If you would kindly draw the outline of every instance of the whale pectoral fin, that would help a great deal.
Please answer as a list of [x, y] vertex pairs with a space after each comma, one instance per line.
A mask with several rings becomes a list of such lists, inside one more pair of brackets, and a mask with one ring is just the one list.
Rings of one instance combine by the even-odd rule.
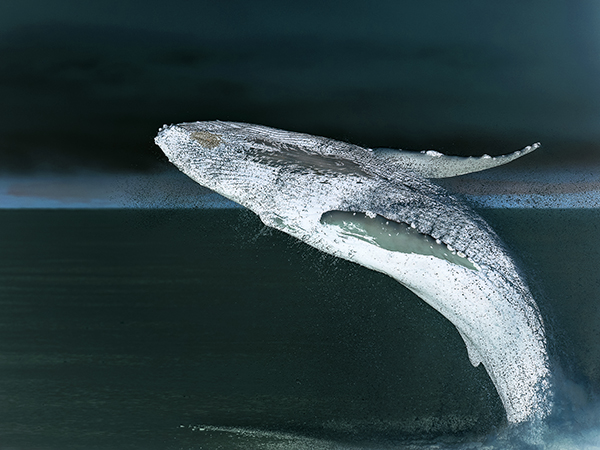
[[355, 238], [392, 252], [409, 253], [434, 257], [471, 270], [479, 270], [477, 266], [464, 254], [429, 236], [420, 233], [409, 225], [393, 221], [372, 212], [332, 211], [324, 212], [319, 220], [321, 224], [333, 227], [341, 236]]
[[458, 330], [466, 346], [469, 359], [473, 367], [477, 367], [483, 360], [475, 346], [469, 338], [459, 330]]
[[540, 143], [535, 143], [522, 149], [509, 154], [493, 157], [486, 155], [479, 157], [466, 157], [450, 156], [434, 151], [413, 152], [409, 151], [381, 148], [372, 150], [378, 155], [393, 164], [398, 164], [404, 169], [409, 169], [427, 178], [444, 178], [462, 175], [485, 170], [503, 165], [531, 152], [540, 147]]

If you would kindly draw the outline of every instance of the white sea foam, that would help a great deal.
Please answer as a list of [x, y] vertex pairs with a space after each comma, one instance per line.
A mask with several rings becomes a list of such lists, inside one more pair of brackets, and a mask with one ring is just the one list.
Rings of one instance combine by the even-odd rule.
[[[600, 426], [578, 429], [551, 428], [539, 425], [535, 427], [523, 426], [505, 428], [484, 436], [459, 437], [447, 436], [415, 438], [403, 438], [402, 433], [406, 428], [403, 423], [379, 421], [371, 423], [366, 420], [361, 422], [333, 421], [323, 424], [323, 432], [338, 434], [339, 438], [320, 438], [296, 433], [241, 427], [233, 427], [209, 425], [181, 425], [193, 433], [199, 445], [185, 448], [189, 450], [205, 448], [208, 444], [212, 448], [280, 450], [401, 450], [600, 450]], [[365, 439], [356, 434], [356, 429], [364, 429], [369, 427], [381, 433], [381, 439], [373, 438]]]

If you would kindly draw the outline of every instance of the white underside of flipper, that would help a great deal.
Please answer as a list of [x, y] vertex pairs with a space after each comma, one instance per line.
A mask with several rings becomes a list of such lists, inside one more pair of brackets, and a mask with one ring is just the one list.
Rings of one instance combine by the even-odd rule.
[[403, 170], [411, 170], [422, 176], [429, 178], [447, 178], [485, 170], [509, 163], [514, 160], [535, 150], [540, 147], [540, 143], [535, 143], [522, 149], [509, 154], [493, 157], [486, 155], [479, 157], [468, 156], [470, 157], [448, 156], [433, 150], [418, 152], [380, 148], [373, 150], [377, 155], [388, 160], [389, 164], [401, 166]]

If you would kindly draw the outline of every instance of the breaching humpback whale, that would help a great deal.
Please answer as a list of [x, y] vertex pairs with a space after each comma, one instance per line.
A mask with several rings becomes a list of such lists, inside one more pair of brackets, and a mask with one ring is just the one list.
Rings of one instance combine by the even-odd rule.
[[482, 170], [506, 163], [534, 150], [540, 145], [534, 144], [512, 154], [498, 157], [463, 158], [447, 156], [432, 151], [419, 153], [385, 149], [369, 149], [326, 138], [243, 123], [212, 121], [180, 124], [162, 127], [154, 141], [179, 169], [198, 183], [252, 210], [267, 225], [289, 234], [320, 250], [387, 274], [408, 288], [452, 322], [464, 340], [470, 362], [475, 366], [483, 363], [503, 403], [508, 421], [515, 424], [545, 417], [550, 411], [550, 375], [543, 321], [530, 291], [500, 239], [487, 223], [468, 206], [430, 180]]

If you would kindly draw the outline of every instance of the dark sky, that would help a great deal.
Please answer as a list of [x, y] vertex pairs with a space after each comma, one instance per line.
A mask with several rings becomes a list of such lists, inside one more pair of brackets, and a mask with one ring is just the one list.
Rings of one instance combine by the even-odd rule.
[[104, 1], [100, 2], [3, 0], [0, 4], [0, 171], [9, 172], [100, 170], [121, 171], [148, 171], [163, 168], [166, 160], [152, 142], [158, 128], [165, 123], [214, 119], [243, 121], [329, 136], [370, 147], [385, 146], [418, 150], [431, 148], [453, 154], [501, 154], [541, 140], [544, 149], [531, 156], [528, 164], [561, 164], [600, 161], [600, 62], [600, 3], [595, 0], [445, 1], [382, 1], [377, 3], [326, 1], [283, 2], [275, 1]]

